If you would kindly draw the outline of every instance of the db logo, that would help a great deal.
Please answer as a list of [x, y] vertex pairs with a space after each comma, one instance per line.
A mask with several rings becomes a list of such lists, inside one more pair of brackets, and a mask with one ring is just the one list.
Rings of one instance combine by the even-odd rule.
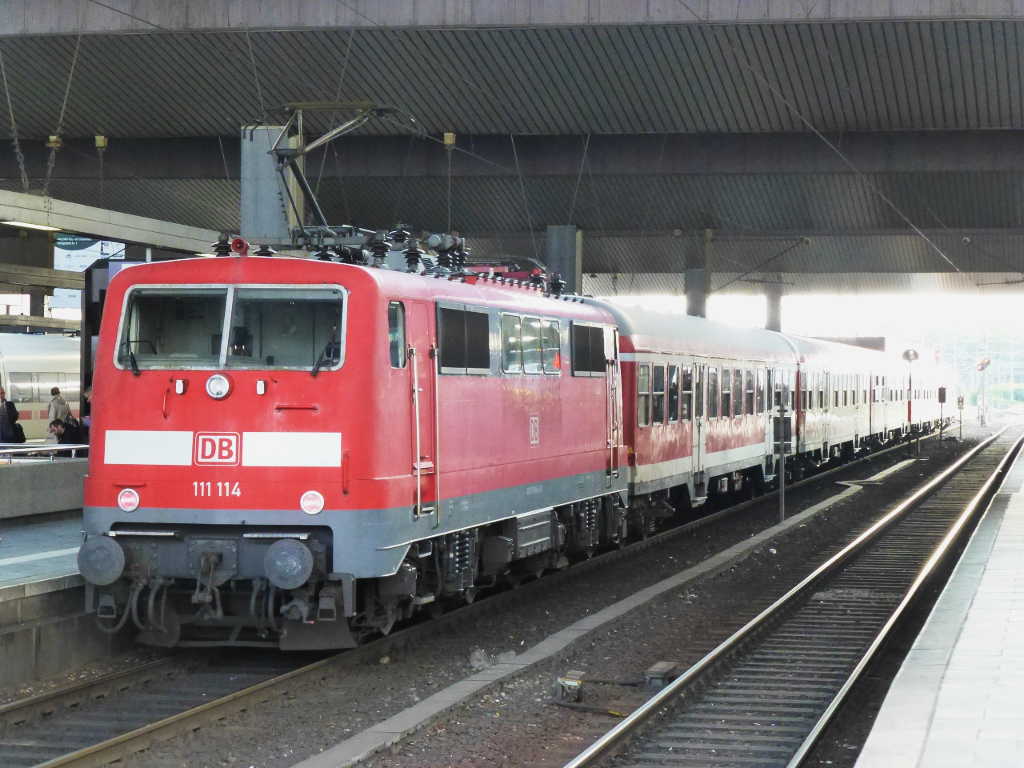
[[194, 462], [199, 465], [239, 465], [239, 433], [197, 433], [195, 438], [194, 453]]

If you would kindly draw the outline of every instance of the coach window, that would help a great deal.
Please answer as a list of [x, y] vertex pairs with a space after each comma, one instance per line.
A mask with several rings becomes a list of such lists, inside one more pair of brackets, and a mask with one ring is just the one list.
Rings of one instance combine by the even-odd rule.
[[818, 397], [818, 408], [823, 410], [826, 406], [826, 402], [825, 397], [826, 393], [825, 386], [825, 374], [820, 374], [818, 377], [817, 389]]
[[665, 366], [655, 365], [652, 370], [652, 424], [659, 424], [663, 422], [665, 417]]
[[707, 414], [709, 418], [719, 417], [719, 370], [716, 366], [707, 368]]
[[6, 396], [15, 402], [42, 402], [43, 398], [36, 395], [37, 389], [35, 383], [35, 376], [31, 373], [17, 373], [13, 372], [9, 374], [9, 390]]
[[753, 372], [749, 369], [744, 371], [744, 388], [745, 392], [744, 403], [744, 414], [753, 414], [756, 412], [754, 407], [755, 403], [754, 378]]
[[731, 416], [732, 409], [731, 405], [732, 401], [732, 369], [723, 368], [721, 372], [721, 416], [726, 417]]
[[502, 371], [509, 373], [523, 373], [523, 353], [521, 343], [522, 322], [518, 316], [502, 314], [501, 319], [501, 335]]
[[668, 367], [668, 380], [667, 384], [668, 406], [668, 421], [674, 422], [679, 420], [679, 401], [680, 397], [679, 384], [679, 366], [673, 365]]
[[490, 340], [489, 317], [486, 312], [441, 307], [440, 312], [440, 349], [439, 360], [441, 373], [485, 375], [490, 373]]
[[388, 342], [390, 363], [392, 368], [404, 368], [406, 364], [405, 319], [404, 305], [400, 302], [390, 302], [388, 306]]
[[604, 329], [600, 327], [587, 326], [573, 323], [571, 327], [572, 370], [574, 376], [595, 376], [604, 375], [606, 371], [604, 340]]
[[682, 378], [681, 385], [682, 389], [681, 404], [681, 420], [689, 420], [693, 411], [693, 393], [694, 377], [690, 366], [684, 366], [682, 370]]
[[556, 375], [560, 373], [561, 365], [559, 321], [555, 320], [543, 320], [541, 324], [542, 330], [542, 341], [543, 369], [545, 373]]
[[763, 369], [757, 369], [756, 374], [756, 413], [764, 413], [765, 409], [765, 385], [766, 371]]
[[522, 337], [523, 367], [526, 374], [538, 374], [542, 372], [541, 322], [539, 318], [525, 317], [522, 324]]
[[638, 426], [648, 426], [650, 423], [650, 366], [646, 364], [642, 364], [637, 366], [637, 422]]

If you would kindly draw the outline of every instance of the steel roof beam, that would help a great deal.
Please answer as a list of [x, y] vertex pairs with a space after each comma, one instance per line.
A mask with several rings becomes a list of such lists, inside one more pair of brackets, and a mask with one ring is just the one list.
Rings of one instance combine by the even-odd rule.
[[412, 2], [405, 0], [367, 0], [357, 3], [341, 3], [334, 0], [306, 0], [300, 3], [262, 3], [240, 4], [235, 0], [209, 0], [187, 3], [139, 3], [134, 0], [107, 0], [103, 3], [69, 3], [64, 0], [10, 0], [0, 4], [0, 35], [92, 34], [153, 33], [242, 30], [284, 30], [392, 27], [418, 29], [632, 25], [698, 24], [704, 19], [716, 24], [819, 21], [987, 19], [1022, 18], [1024, 12], [1019, 3], [994, 3], [989, 0], [959, 0], [955, 3], [889, 2], [723, 2], [719, 0], [689, 0], [686, 4], [673, 2], [647, 3], [634, 0], [603, 0], [599, 2], [567, 2], [525, 3], [520, 0], [476, 0], [462, 3]]
[[218, 231], [150, 218], [34, 195], [0, 190], [0, 222], [11, 221], [56, 228], [62, 231], [93, 236], [100, 239], [145, 245], [190, 253], [208, 252], [211, 243], [220, 238]]

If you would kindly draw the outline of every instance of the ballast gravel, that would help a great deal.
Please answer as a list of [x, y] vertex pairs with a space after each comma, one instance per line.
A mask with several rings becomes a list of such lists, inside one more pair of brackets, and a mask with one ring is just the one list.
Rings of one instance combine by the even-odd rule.
[[[634, 684], [651, 664], [664, 659], [690, 664], [756, 614], [910, 490], [941, 469], [981, 433], [973, 429], [961, 446], [929, 439], [921, 444], [921, 457], [928, 458], [851, 497], [764, 546], [722, 573], [665, 594], [621, 618], [582, 637], [562, 652], [458, 705], [418, 732], [364, 763], [375, 768], [446, 766], [560, 766], [616, 721], [612, 712], [628, 712], [645, 697]], [[207, 766], [287, 768], [346, 739], [484, 667], [522, 651], [577, 620], [752, 536], [778, 521], [778, 503], [771, 498], [733, 516], [581, 576], [536, 591], [532, 601], [486, 617], [471, 628], [441, 631], [425, 643], [292, 690], [288, 695], [137, 754], [122, 764], [152, 768]], [[830, 479], [787, 493], [790, 515], [839, 492], [835, 481], [865, 478], [914, 454], [911, 447], [844, 470]], [[587, 679], [584, 703], [600, 712], [574, 710], [553, 703], [554, 678], [568, 670], [582, 670]]]

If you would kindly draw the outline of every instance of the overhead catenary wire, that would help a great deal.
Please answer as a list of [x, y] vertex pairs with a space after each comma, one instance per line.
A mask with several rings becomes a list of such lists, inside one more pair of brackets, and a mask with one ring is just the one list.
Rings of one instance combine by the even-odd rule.
[[0, 78], [2, 78], [6, 101], [10, 119], [12, 145], [18, 166], [22, 188], [25, 193], [29, 192], [30, 186], [24, 155], [20, 146], [17, 124], [15, 117], [10, 89], [3, 57], [2, 49], [0, 49]]
[[723, 28], [717, 27], [698, 13], [684, 0], [675, 0], [682, 6], [698, 21], [707, 26], [718, 39], [732, 52], [740, 66], [748, 72], [766, 88], [780, 102], [790, 111], [803, 126], [813, 134], [833, 152], [845, 166], [849, 169], [943, 260], [957, 273], [962, 271], [939, 246], [921, 229], [863, 172], [855, 165], [839, 147], [822, 133], [781, 90], [748, 60], [745, 54], [722, 33]]
[[720, 286], [707, 292], [709, 294], [720, 291], [732, 284], [740, 281], [752, 274], [763, 271], [764, 267], [780, 258], [790, 252], [803, 245], [809, 244], [809, 239], [802, 238], [759, 263], [752, 268], [734, 278], [729, 280]]
[[224, 170], [225, 180], [230, 182], [231, 178], [230, 177], [229, 168], [221, 135], [217, 137]]

